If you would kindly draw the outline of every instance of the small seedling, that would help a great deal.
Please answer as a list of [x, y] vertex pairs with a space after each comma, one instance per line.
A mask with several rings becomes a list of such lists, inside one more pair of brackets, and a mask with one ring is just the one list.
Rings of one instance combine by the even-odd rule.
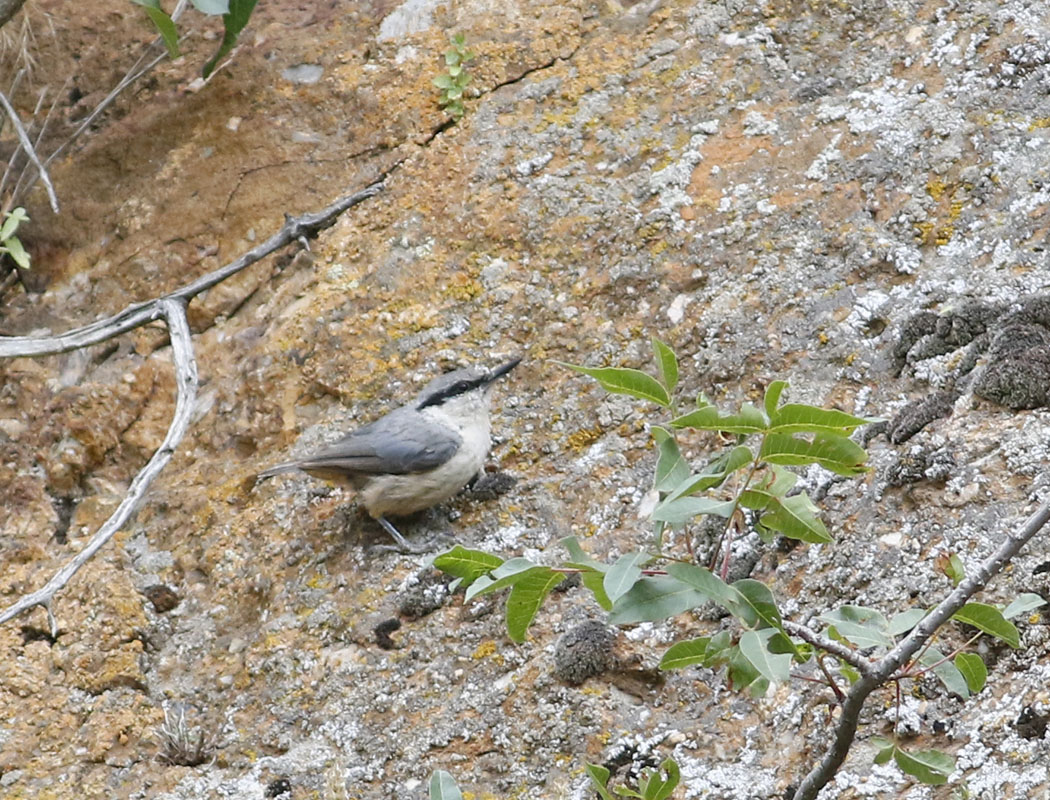
[[440, 104], [457, 122], [464, 115], [463, 92], [471, 80], [471, 76], [467, 73], [465, 65], [475, 58], [475, 54], [465, 46], [465, 37], [461, 32], [450, 36], [451, 47], [444, 53], [446, 72], [435, 77], [433, 83], [441, 92]]
[[6, 218], [0, 228], [0, 253], [7, 253], [21, 269], [30, 269], [30, 255], [24, 248], [22, 244], [15, 234], [20, 224], [29, 219], [24, 208], [18, 207], [13, 210], [4, 214]]

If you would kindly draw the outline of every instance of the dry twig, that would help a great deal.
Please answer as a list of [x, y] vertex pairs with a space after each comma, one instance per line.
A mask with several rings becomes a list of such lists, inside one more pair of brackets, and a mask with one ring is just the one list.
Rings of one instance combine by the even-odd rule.
[[55, 594], [66, 586], [75, 573], [129, 520], [140, 506], [151, 483], [169, 461], [188, 428], [198, 383], [197, 370], [185, 308], [194, 297], [289, 243], [313, 236], [333, 223], [340, 214], [382, 190], [382, 179], [363, 190], [344, 197], [320, 211], [295, 218], [287, 217], [279, 232], [234, 261], [163, 297], [129, 306], [117, 314], [61, 335], [42, 337], [0, 337], [0, 357], [33, 356], [61, 353], [95, 344], [158, 319], [164, 319], [168, 327], [177, 381], [176, 409], [165, 439], [146, 465], [134, 478], [124, 499], [113, 514], [91, 538], [86, 546], [71, 559], [40, 589], [25, 595], [0, 613], [1, 624], [38, 605], [46, 610], [52, 639], [58, 635], [58, 626], [51, 607]]

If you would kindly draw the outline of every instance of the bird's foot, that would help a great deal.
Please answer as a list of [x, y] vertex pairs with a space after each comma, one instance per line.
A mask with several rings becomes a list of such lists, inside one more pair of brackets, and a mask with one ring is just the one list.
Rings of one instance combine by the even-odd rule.
[[383, 545], [376, 545], [374, 549], [381, 552], [395, 552], [416, 555], [431, 552], [439, 547], [442, 542], [448, 538], [442, 533], [418, 543], [409, 542], [385, 517], [378, 517], [377, 521], [394, 540], [395, 544]]

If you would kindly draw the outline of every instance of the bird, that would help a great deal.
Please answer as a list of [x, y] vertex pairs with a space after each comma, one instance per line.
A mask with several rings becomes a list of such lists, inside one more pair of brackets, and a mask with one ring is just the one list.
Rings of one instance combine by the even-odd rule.
[[427, 545], [411, 545], [387, 517], [405, 516], [446, 501], [481, 474], [491, 445], [490, 399], [495, 382], [519, 364], [521, 357], [512, 359], [491, 370], [475, 365], [448, 372], [432, 379], [412, 401], [347, 434], [330, 445], [304, 457], [272, 466], [257, 475], [258, 480], [296, 471], [356, 489], [361, 504], [395, 541], [397, 550], [406, 553], [426, 552]]

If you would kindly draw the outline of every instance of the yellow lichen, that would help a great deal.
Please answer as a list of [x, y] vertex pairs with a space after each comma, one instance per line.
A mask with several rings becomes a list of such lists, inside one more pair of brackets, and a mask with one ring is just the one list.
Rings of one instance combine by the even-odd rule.
[[602, 430], [600, 426], [596, 426], [593, 428], [579, 430], [567, 437], [567, 443], [573, 451], [579, 452], [588, 447], [600, 438], [602, 434]]

